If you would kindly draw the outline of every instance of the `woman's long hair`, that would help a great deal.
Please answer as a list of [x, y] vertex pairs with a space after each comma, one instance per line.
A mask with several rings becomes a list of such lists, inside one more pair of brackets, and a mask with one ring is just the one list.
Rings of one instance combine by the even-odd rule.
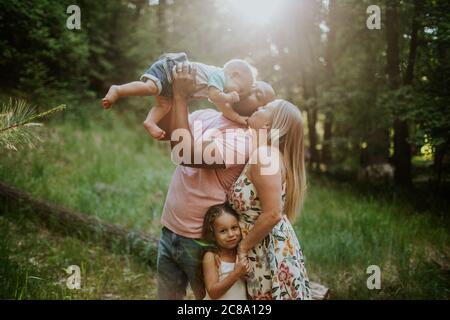
[[299, 109], [291, 103], [284, 100], [278, 99], [270, 103], [269, 107], [273, 109], [273, 117], [270, 129], [278, 129], [278, 135], [272, 136], [271, 134], [272, 145], [278, 140], [279, 149], [283, 156], [284, 162], [286, 169], [286, 199], [284, 209], [290, 221], [294, 221], [303, 204], [306, 190], [306, 179], [304, 153], [304, 141], [303, 118]]

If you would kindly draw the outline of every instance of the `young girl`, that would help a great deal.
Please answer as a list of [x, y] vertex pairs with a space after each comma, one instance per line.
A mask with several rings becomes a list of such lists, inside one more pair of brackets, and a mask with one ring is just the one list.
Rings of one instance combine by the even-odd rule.
[[204, 219], [203, 232], [203, 238], [210, 246], [203, 259], [203, 270], [205, 283], [207, 294], [205, 298], [207, 300], [213, 299], [226, 300], [247, 300], [247, 291], [244, 279], [249, 270], [247, 264], [237, 261], [237, 248], [241, 239], [241, 233], [238, 220], [238, 215], [226, 204], [212, 206], [208, 211]]

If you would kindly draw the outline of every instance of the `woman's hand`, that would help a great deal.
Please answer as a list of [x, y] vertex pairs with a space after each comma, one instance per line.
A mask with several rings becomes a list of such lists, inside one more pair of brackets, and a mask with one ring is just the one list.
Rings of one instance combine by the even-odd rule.
[[188, 99], [195, 92], [196, 86], [196, 73], [197, 71], [195, 67], [191, 68], [188, 63], [179, 63], [173, 67], [172, 71], [173, 81], [172, 85], [174, 98]]

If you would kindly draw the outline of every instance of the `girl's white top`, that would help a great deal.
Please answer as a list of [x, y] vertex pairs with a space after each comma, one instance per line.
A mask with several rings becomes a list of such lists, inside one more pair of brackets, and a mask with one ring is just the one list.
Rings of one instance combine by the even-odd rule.
[[[247, 293], [246, 286], [245, 282], [241, 279], [237, 280], [231, 288], [222, 296], [217, 300], [247, 300]], [[222, 280], [230, 274], [234, 269], [236, 263], [231, 263], [220, 260], [219, 279]], [[204, 300], [211, 300], [207, 292]]]

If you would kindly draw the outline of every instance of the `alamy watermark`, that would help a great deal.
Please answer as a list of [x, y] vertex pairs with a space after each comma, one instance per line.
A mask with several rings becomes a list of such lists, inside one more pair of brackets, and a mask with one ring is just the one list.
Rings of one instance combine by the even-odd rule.
[[194, 121], [192, 131], [180, 128], [173, 131], [171, 137], [171, 142], [178, 142], [173, 148], [171, 154], [171, 159], [176, 165], [225, 164], [227, 167], [231, 165], [243, 165], [248, 162], [252, 164], [258, 163], [262, 165], [261, 172], [262, 175], [272, 175], [279, 171], [279, 152], [273, 152], [278, 151], [279, 143], [279, 129], [273, 129], [269, 130], [263, 129], [258, 130], [248, 129], [227, 129], [223, 131], [214, 128], [203, 131], [202, 121]]
[[72, 290], [75, 289], [80, 289], [81, 287], [81, 274], [80, 267], [77, 265], [72, 265], [65, 269], [65, 270], [67, 274], [71, 275], [67, 278], [66, 283], [67, 288]]
[[66, 23], [66, 27], [70, 30], [80, 30], [81, 28], [81, 11], [79, 6], [77, 5], [71, 5], [67, 7], [66, 13], [71, 15], [67, 18]]
[[366, 25], [369, 30], [372, 30], [377, 29], [377, 30], [381, 29], [381, 10], [379, 6], [377, 5], [369, 5], [371, 6], [367, 7], [366, 13], [371, 15], [367, 18], [366, 23]]
[[375, 265], [371, 265], [367, 268], [366, 273], [370, 275], [367, 280], [366, 284], [368, 289], [371, 290], [377, 289], [381, 289], [381, 271], [379, 266]]

